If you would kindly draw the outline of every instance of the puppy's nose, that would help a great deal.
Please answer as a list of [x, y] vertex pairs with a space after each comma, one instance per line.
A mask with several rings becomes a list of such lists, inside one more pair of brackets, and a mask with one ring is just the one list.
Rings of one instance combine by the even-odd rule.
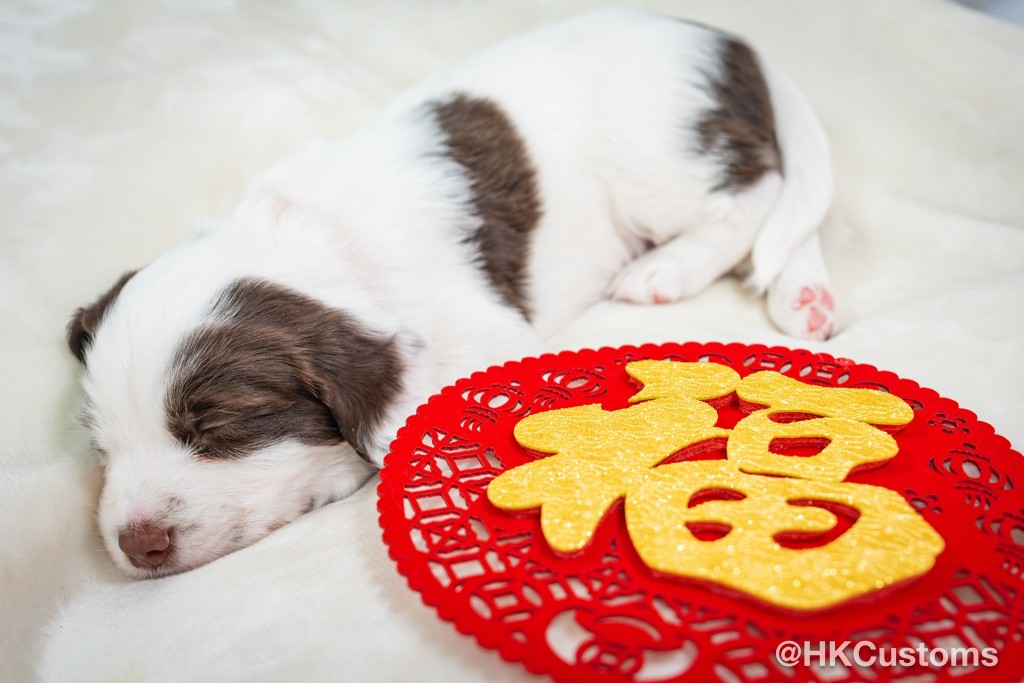
[[164, 562], [168, 554], [170, 543], [170, 533], [171, 529], [150, 523], [126, 527], [119, 535], [119, 547], [128, 557], [134, 566], [141, 568], [146, 567], [157, 568]]

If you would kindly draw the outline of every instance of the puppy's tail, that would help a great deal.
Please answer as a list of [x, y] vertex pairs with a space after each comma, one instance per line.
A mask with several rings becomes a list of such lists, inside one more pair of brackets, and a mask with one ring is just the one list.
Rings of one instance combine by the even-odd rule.
[[779, 275], [795, 249], [821, 224], [833, 199], [834, 184], [828, 144], [824, 129], [813, 110], [787, 76], [761, 56], [761, 66], [767, 82], [774, 114], [776, 133], [782, 161], [782, 189], [759, 232], [752, 249], [752, 271], [747, 283], [762, 293]]

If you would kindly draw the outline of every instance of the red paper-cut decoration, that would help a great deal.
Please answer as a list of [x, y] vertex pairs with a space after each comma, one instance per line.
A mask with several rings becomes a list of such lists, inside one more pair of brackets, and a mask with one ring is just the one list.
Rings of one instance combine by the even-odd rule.
[[[386, 545], [408, 583], [441, 617], [509, 661], [562, 681], [827, 681], [833, 683], [871, 680], [956, 681], [1021, 681], [1024, 674], [1024, 460], [1003, 437], [953, 401], [886, 371], [826, 355], [775, 347], [691, 343], [568, 352], [506, 364], [464, 379], [429, 400], [398, 434], [381, 474], [379, 510]], [[824, 386], [880, 389], [904, 398], [916, 413], [910, 425], [894, 434], [900, 453], [881, 467], [853, 472], [846, 481], [879, 485], [899, 492], [946, 541], [933, 569], [910, 582], [820, 611], [790, 613], [711, 584], [656, 576], [633, 551], [620, 507], [607, 514], [586, 549], [572, 558], [555, 554], [543, 539], [537, 513], [512, 515], [489, 504], [485, 487], [498, 473], [536, 458], [513, 439], [514, 424], [531, 413], [599, 402], [605, 410], [623, 409], [638, 387], [624, 371], [626, 363], [644, 359], [715, 362], [730, 366], [743, 376], [765, 369]], [[873, 665], [785, 666], [775, 652], [784, 641], [843, 643], [870, 643], [859, 652], [868, 659], [877, 649], [912, 648], [933, 652], [908, 666], [893, 666], [876, 657]], [[970, 648], [990, 653], [975, 666], [950, 666], [948, 658]], [[736, 404], [717, 405], [722, 426], [731, 427], [742, 415]]]

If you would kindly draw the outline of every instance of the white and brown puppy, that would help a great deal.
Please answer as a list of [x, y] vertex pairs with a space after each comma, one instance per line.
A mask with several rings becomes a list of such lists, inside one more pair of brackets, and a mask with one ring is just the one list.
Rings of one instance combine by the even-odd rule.
[[70, 327], [70, 347], [84, 363], [85, 417], [106, 470], [99, 515], [102, 538], [118, 566], [135, 577], [149, 577], [188, 570], [252, 543], [311, 509], [348, 495], [371, 475], [399, 426], [433, 391], [464, 373], [537, 351], [540, 339], [604, 296], [642, 303], [668, 302], [693, 295], [749, 258], [751, 283], [768, 294], [768, 312], [779, 327], [797, 337], [825, 337], [831, 328], [831, 304], [816, 231], [831, 201], [832, 180], [825, 136], [815, 116], [787, 78], [743, 42], [705, 27], [638, 11], [592, 14], [509, 40], [407, 92], [367, 127], [346, 140], [313, 143], [256, 181], [238, 205], [136, 273], [125, 276], [94, 304], [78, 311]]

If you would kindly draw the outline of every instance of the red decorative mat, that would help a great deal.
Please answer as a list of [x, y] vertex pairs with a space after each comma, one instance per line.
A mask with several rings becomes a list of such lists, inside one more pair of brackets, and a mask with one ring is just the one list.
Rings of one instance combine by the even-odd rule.
[[886, 371], [819, 353], [757, 346], [688, 343], [569, 352], [506, 364], [466, 378], [432, 398], [401, 430], [381, 474], [379, 510], [384, 539], [399, 570], [441, 617], [506, 659], [561, 681], [1021, 681], [1024, 667], [1024, 461], [1005, 439], [953, 401]]

